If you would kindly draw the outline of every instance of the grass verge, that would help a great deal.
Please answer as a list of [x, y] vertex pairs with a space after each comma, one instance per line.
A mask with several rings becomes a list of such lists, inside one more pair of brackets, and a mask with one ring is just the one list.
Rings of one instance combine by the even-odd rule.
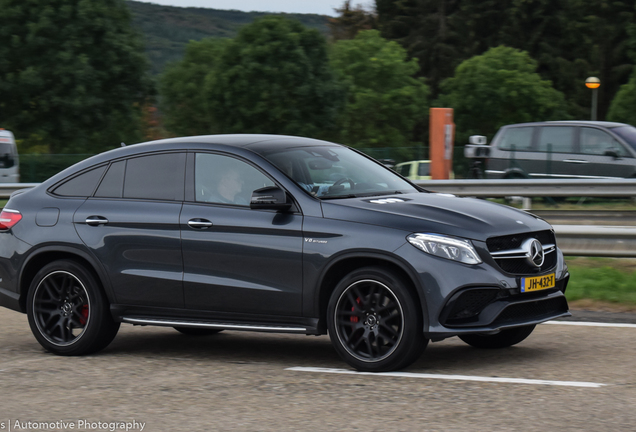
[[566, 293], [567, 298], [573, 308], [624, 311], [636, 311], [636, 259], [618, 258], [594, 258], [571, 257], [566, 258], [571, 276]]

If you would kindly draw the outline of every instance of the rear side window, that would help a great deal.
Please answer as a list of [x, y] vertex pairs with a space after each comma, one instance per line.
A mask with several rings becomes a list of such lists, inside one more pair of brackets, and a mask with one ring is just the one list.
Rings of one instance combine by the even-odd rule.
[[185, 153], [171, 153], [165, 154], [151, 155], [127, 159], [124, 181], [123, 198], [129, 198], [167, 200], [182, 200], [184, 192]]
[[83, 197], [87, 197], [92, 195], [107, 166], [102, 166], [83, 173], [65, 182], [53, 190], [52, 192], [57, 195], [62, 196]]
[[550, 151], [554, 153], [573, 153], [574, 151], [573, 147], [574, 139], [574, 127], [567, 127], [551, 126], [549, 127], [542, 127], [540, 133], [537, 150], [542, 152], [546, 152]]
[[503, 150], [528, 151], [532, 151], [532, 141], [534, 129], [533, 127], [517, 127], [506, 129], [497, 147]]

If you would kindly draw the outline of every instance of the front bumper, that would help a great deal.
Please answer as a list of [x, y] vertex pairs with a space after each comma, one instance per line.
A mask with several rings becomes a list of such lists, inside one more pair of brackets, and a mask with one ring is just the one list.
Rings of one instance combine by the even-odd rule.
[[424, 320], [424, 334], [429, 339], [438, 340], [462, 334], [481, 333], [495, 333], [503, 329], [537, 324], [560, 317], [569, 316], [567, 301], [564, 294], [570, 277], [561, 252], [557, 249], [556, 266], [547, 272], [555, 274], [556, 286], [550, 289], [528, 293], [521, 293], [519, 276], [500, 272], [499, 268], [487, 262], [471, 266], [425, 255], [412, 247], [413, 251], [408, 248], [401, 248], [398, 252], [411, 264], [415, 263], [420, 285], [417, 289], [422, 305]]

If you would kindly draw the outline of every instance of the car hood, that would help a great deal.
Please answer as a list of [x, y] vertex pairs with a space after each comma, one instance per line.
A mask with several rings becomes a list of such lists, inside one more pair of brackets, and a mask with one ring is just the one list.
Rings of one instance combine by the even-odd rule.
[[483, 241], [490, 237], [511, 234], [552, 229], [547, 222], [521, 210], [479, 199], [457, 197], [447, 194], [423, 193], [414, 193], [389, 196], [327, 200], [322, 201], [324, 218], [343, 220], [398, 229], [413, 232], [436, 233]]

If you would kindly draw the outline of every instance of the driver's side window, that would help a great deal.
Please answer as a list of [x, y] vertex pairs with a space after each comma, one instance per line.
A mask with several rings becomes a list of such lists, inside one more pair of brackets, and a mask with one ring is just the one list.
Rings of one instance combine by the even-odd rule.
[[218, 154], [198, 153], [195, 160], [195, 201], [202, 202], [245, 206], [249, 206], [251, 195], [254, 190], [269, 186], [275, 186], [274, 182], [260, 171], [251, 165], [235, 158]]

